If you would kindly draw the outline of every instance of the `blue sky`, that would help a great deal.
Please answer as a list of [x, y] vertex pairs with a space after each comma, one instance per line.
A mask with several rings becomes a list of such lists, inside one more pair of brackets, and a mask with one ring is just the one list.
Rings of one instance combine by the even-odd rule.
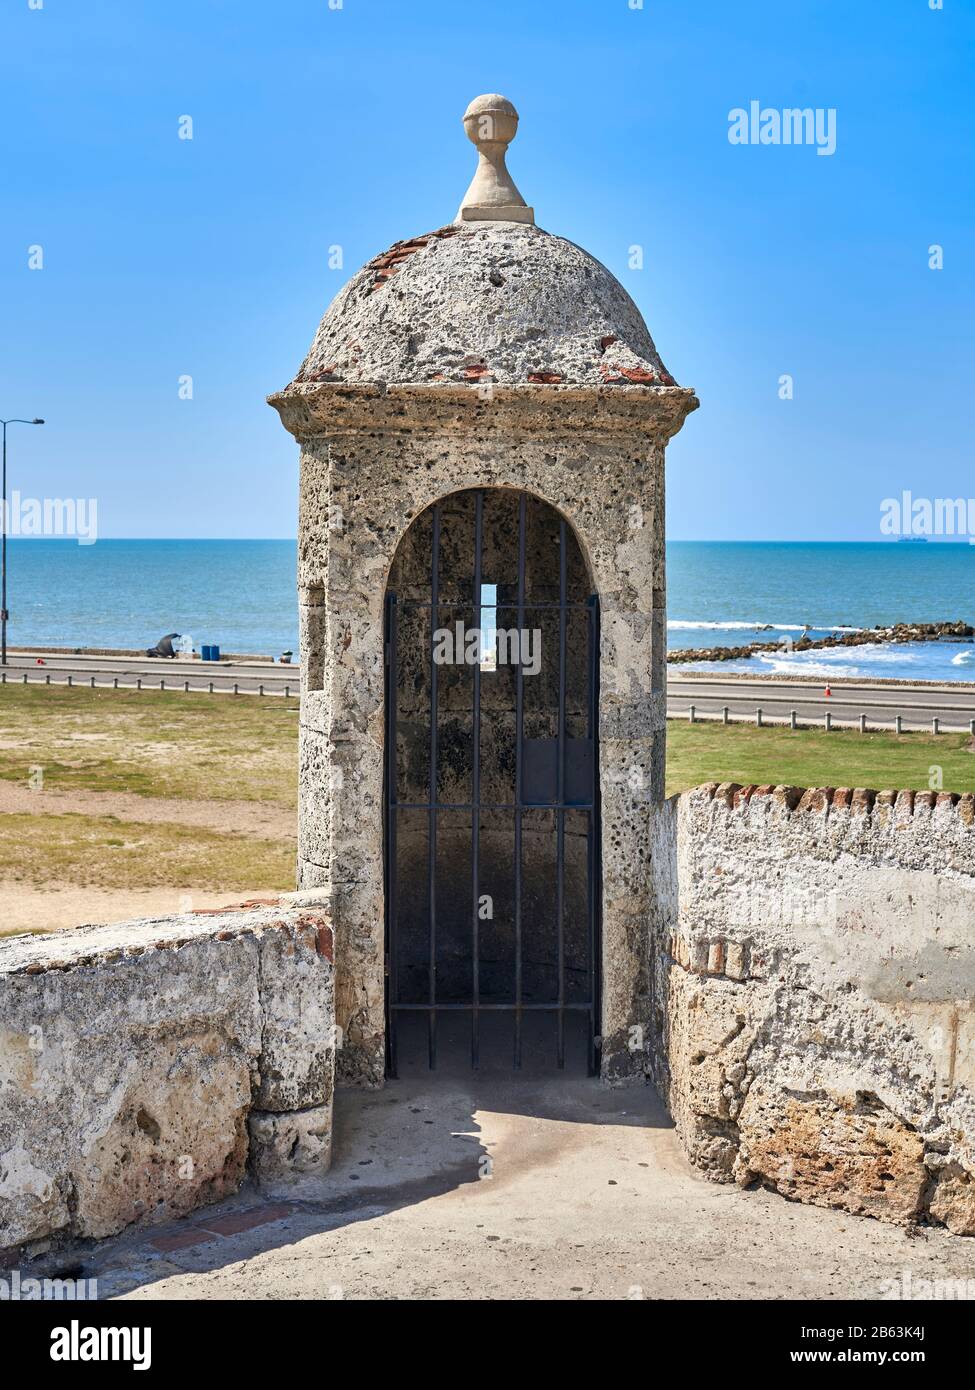
[[[390, 243], [452, 219], [475, 161], [459, 120], [472, 95], [499, 90], [515, 101], [523, 120], [508, 162], [540, 225], [582, 244], [615, 272], [641, 306], [667, 366], [702, 402], [668, 452], [668, 533], [679, 539], [878, 539], [880, 500], [908, 488], [920, 496], [972, 495], [973, 149], [971, 94], [975, 69], [975, 8], [970, 0], [857, 0], [643, 0], [540, 0], [463, 6], [448, 0], [235, 0], [42, 0], [5, 1], [0, 26], [4, 191], [0, 235], [0, 415], [45, 415], [48, 426], [11, 435], [11, 485], [32, 496], [97, 496], [101, 536], [289, 536], [295, 533], [297, 448], [263, 398], [290, 380], [328, 303], [349, 273]], [[837, 153], [823, 158], [811, 147], [730, 145], [728, 112], [755, 99], [767, 107], [836, 108]], [[944, 270], [928, 269], [928, 246], [944, 246]], [[343, 246], [345, 270], [328, 269], [328, 248]], [[44, 270], [27, 269], [31, 245], [43, 246]], [[781, 375], [794, 377], [794, 400], [778, 399]], [[178, 139], [180, 116], [193, 116], [194, 140]], [[179, 400], [179, 377], [192, 374], [194, 399]], [[629, 269], [628, 248], [644, 247], [644, 269]]]

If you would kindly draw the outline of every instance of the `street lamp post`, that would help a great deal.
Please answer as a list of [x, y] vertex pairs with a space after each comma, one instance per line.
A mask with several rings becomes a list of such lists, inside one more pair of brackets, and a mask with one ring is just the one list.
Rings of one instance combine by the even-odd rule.
[[2, 529], [0, 543], [0, 665], [7, 666], [7, 462], [7, 425], [14, 423], [22, 423], [30, 425], [44, 425], [44, 419], [23, 420], [24, 419], [1, 420], [2, 428], [2, 501], [0, 511]]

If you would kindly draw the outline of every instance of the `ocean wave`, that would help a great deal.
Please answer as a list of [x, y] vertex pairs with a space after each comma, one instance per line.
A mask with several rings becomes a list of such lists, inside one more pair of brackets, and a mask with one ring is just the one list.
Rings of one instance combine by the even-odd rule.
[[[867, 678], [871, 675], [891, 674], [905, 679], [915, 674], [927, 676], [927, 672], [917, 671], [919, 667], [934, 654], [927, 643], [922, 648], [898, 644], [870, 643], [854, 648], [828, 648], [802, 652], [772, 651], [756, 653], [754, 657], [728, 662], [688, 662], [687, 666], [699, 669], [744, 673], [761, 670], [765, 674], [780, 676], [820, 676], [826, 678]], [[969, 653], [975, 661], [975, 648]]]
[[[805, 625], [795, 624], [768, 624], [759, 622], [733, 621], [710, 622], [704, 621], [668, 620], [667, 626], [670, 631], [695, 631], [699, 630], [730, 631], [758, 631], [801, 632], [806, 630]], [[864, 629], [847, 626], [813, 626], [810, 631], [845, 633], [857, 632]]]
[[904, 644], [876, 644], [870, 643], [853, 649], [847, 648], [817, 649], [809, 652], [779, 653], [757, 653], [754, 660], [778, 674], [785, 674], [787, 669], [796, 674], [826, 674], [849, 676], [863, 675], [863, 667], [903, 665], [910, 666], [919, 663], [920, 657], [917, 652], [906, 650]]
[[763, 670], [770, 674], [784, 676], [821, 676], [827, 678], [854, 678], [862, 676], [863, 672], [855, 665], [809, 661], [770, 656], [762, 658]]
[[[907, 644], [896, 644], [868, 643], [852, 649], [848, 648], [818, 650], [812, 655], [824, 660], [848, 661], [853, 660], [858, 663], [877, 664], [916, 664], [920, 658], [918, 651]], [[796, 657], [801, 659], [803, 654], [797, 652]]]
[[959, 652], [956, 644], [943, 642], [883, 643], [871, 642], [855, 647], [819, 648], [807, 651], [770, 650], [724, 662], [705, 659], [683, 663], [675, 670], [688, 669], [715, 674], [739, 675], [758, 674], [784, 679], [806, 676], [816, 679], [881, 680], [889, 679], [975, 682], [975, 646], [967, 646]]
[[[696, 621], [668, 620], [667, 626], [669, 630], [750, 630], [757, 629], [761, 624], [751, 622], [741, 621], [714, 622]], [[799, 627], [794, 630], [801, 630]]]

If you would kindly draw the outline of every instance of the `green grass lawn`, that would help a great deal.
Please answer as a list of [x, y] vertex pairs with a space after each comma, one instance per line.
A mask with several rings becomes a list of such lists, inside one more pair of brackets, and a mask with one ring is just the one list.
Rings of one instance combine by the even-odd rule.
[[[45, 790], [115, 791], [187, 800], [255, 800], [293, 808], [297, 795], [297, 700], [160, 692], [139, 692], [10, 685], [0, 689], [0, 779], [26, 784], [32, 766], [43, 767]], [[944, 790], [975, 791], [975, 757], [968, 734], [868, 733], [728, 725], [669, 720], [668, 725], [668, 792], [679, 791], [706, 781], [925, 789], [934, 766], [942, 767]]]
[[123, 792], [188, 800], [255, 800], [293, 808], [297, 802], [297, 699], [166, 692], [147, 692], [8, 685], [0, 688], [0, 779], [26, 784], [31, 766], [43, 768], [45, 790]]
[[259, 839], [173, 824], [144, 824], [108, 816], [60, 815], [34, 815], [14, 813], [0, 816], [0, 861], [7, 884], [22, 882], [34, 886], [67, 884], [101, 889], [168, 888], [209, 890], [220, 892], [293, 889], [294, 883], [295, 846], [293, 841]]
[[975, 791], [975, 753], [968, 748], [972, 741], [968, 734], [870, 733], [864, 735], [849, 731], [796, 730], [776, 727], [762, 729], [742, 724], [695, 723], [673, 719], [668, 721], [667, 794], [671, 794], [705, 782], [730, 781], [745, 785], [780, 784], [807, 787], [830, 786], [925, 790], [931, 787], [932, 769], [941, 768], [943, 790], [961, 793]]
[[[42, 769], [44, 792], [126, 793], [178, 802], [221, 801], [260, 802], [293, 810], [297, 803], [297, 699], [10, 685], [0, 688], [0, 780], [27, 787], [32, 768]], [[88, 814], [16, 812], [0, 816], [0, 874], [12, 893], [17, 885], [86, 887], [120, 891], [159, 888], [224, 892], [294, 889], [295, 837], [266, 838], [193, 825], [116, 817], [103, 801]]]
[[[297, 788], [297, 700], [12, 685], [0, 688], [0, 779], [26, 786], [32, 767], [42, 767], [44, 791], [128, 793], [177, 801], [253, 801], [294, 808]], [[263, 839], [249, 832], [225, 833], [219, 818], [216, 829], [113, 814], [103, 801], [89, 815], [60, 812], [0, 815], [0, 872], [8, 884], [69, 884], [123, 890], [158, 886], [222, 890], [290, 889], [294, 884], [294, 835]], [[950, 735], [826, 732], [668, 721], [668, 793], [706, 782], [925, 789], [931, 785], [932, 768], [939, 767], [944, 791], [975, 791], [975, 757], [968, 734]]]

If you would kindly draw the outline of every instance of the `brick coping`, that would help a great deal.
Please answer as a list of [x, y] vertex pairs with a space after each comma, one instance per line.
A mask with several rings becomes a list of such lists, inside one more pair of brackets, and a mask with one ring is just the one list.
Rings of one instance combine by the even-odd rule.
[[806, 788], [784, 785], [744, 785], [731, 782], [701, 784], [684, 795], [722, 804], [729, 809], [763, 803], [780, 808], [789, 813], [813, 812], [828, 815], [846, 812], [852, 815], [874, 816], [895, 809], [899, 819], [932, 815], [935, 810], [951, 812], [969, 829], [975, 822], [975, 793], [960, 793], [927, 791], [833, 787]]

